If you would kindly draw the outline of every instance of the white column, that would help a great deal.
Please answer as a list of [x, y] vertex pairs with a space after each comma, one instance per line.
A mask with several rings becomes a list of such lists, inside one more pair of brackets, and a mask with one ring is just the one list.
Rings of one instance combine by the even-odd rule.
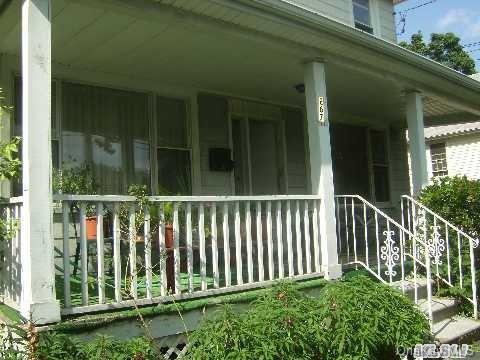
[[308, 131], [310, 161], [311, 183], [312, 194], [317, 194], [321, 196], [321, 202], [319, 214], [320, 220], [321, 255], [322, 259], [322, 269], [327, 279], [334, 279], [340, 277], [342, 272], [338, 261], [336, 223], [334, 191], [332, 163], [328, 114], [325, 69], [325, 64], [318, 62], [312, 62], [305, 65], [305, 89]]
[[422, 188], [428, 184], [428, 177], [426, 151], [424, 129], [423, 104], [422, 95], [418, 92], [415, 91], [406, 93], [406, 111], [408, 126], [409, 146], [411, 161], [412, 177], [413, 195], [418, 195]]
[[36, 324], [45, 324], [60, 321], [60, 308], [55, 296], [54, 255], [54, 248], [52, 232], [51, 158], [50, 132], [51, 126], [51, 7], [50, 0], [23, 0], [22, 11], [22, 53], [23, 117], [23, 195], [24, 207], [21, 232], [22, 240], [21, 256], [22, 262], [22, 295], [21, 312], [23, 316]]

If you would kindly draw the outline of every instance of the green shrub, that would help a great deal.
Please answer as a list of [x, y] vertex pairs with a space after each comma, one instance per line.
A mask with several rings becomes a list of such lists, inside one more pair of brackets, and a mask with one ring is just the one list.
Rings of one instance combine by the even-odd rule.
[[426, 187], [420, 194], [420, 201], [426, 206], [467, 233], [475, 237], [480, 237], [480, 181], [476, 180], [470, 180], [465, 177], [443, 177], [445, 178], [436, 179], [433, 184]]
[[86, 342], [82, 342], [68, 335], [55, 333], [48, 333], [40, 337], [35, 353], [35, 359], [44, 360], [90, 360], [94, 359], [103, 360], [158, 360], [161, 356], [147, 339], [143, 338], [138, 338], [127, 341], [114, 340], [108, 337], [97, 337], [94, 341]]
[[250, 308], [243, 314], [237, 314], [228, 306], [215, 318], [207, 321], [190, 336], [190, 346], [187, 359], [359, 359], [394, 359], [396, 346], [410, 347], [430, 339], [429, 325], [426, 317], [415, 308], [411, 301], [395, 290], [362, 276], [357, 276], [347, 280], [329, 283], [322, 291], [319, 298], [311, 298], [295, 290], [293, 285], [284, 284], [268, 292], [265, 296], [251, 304]]

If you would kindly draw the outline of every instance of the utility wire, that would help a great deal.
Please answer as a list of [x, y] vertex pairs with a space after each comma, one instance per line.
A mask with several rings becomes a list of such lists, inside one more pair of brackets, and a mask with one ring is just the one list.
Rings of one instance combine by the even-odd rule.
[[476, 42], [468, 43], [463, 45], [464, 48], [475, 47], [473, 46], [478, 46], [480, 45], [480, 41], [478, 41]]
[[402, 27], [399, 33], [397, 33], [397, 36], [403, 35], [406, 31], [406, 27], [407, 13], [412, 12], [410, 11], [416, 10], [425, 6], [433, 4], [437, 2], [439, 0], [432, 0], [425, 2], [416, 6], [409, 8], [399, 12], [394, 12], [394, 15], [399, 15], [400, 19], [397, 25], [397, 27]]

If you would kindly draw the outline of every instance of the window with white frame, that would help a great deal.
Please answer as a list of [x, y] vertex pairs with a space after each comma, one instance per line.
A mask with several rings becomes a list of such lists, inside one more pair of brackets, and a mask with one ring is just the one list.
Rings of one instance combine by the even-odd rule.
[[373, 34], [373, 28], [371, 18], [371, 13], [370, 0], [352, 0], [353, 7], [353, 11], [355, 27], [360, 30]]
[[184, 100], [168, 98], [157, 96], [157, 120], [156, 124], [157, 132], [157, 144], [158, 184], [158, 193], [162, 194], [185, 195], [191, 194], [191, 150], [189, 143], [186, 102]]
[[387, 131], [374, 129], [370, 129], [369, 133], [370, 139], [371, 163], [371, 181], [373, 190], [374, 200], [377, 202], [381, 202], [385, 203], [390, 201], [390, 186], [388, 146], [387, 135]]
[[432, 168], [432, 173], [433, 177], [442, 177], [448, 175], [447, 161], [446, 150], [446, 145], [447, 144], [443, 143], [430, 144], [430, 152]]

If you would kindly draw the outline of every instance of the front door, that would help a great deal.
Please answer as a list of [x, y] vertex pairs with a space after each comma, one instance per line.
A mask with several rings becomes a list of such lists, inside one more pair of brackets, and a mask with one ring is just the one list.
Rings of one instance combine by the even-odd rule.
[[281, 188], [280, 184], [282, 177], [282, 150], [280, 138], [280, 122], [278, 121], [253, 118], [232, 118], [232, 135], [235, 165], [234, 173], [235, 179], [235, 193], [238, 195], [266, 195], [279, 194]]

